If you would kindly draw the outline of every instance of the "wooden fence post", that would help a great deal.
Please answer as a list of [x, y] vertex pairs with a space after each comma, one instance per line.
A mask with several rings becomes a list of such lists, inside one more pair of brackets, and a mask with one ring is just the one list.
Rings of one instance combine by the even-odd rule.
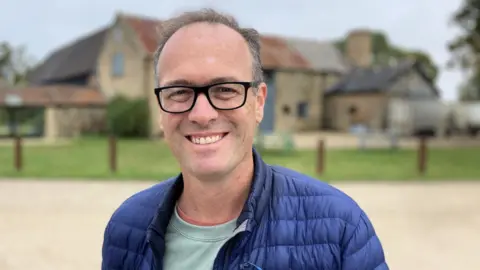
[[110, 171], [114, 173], [117, 169], [117, 145], [115, 136], [113, 134], [109, 136], [109, 159]]
[[418, 172], [422, 175], [424, 175], [426, 171], [426, 166], [428, 157], [427, 154], [427, 140], [425, 136], [421, 136], [420, 138], [418, 152]]
[[317, 149], [317, 163], [316, 170], [319, 175], [323, 174], [325, 167], [324, 168], [325, 162], [325, 147], [324, 140], [320, 139], [318, 142]]
[[22, 154], [22, 140], [20, 136], [19, 135], [15, 135], [14, 140], [14, 164], [15, 168], [18, 172], [22, 170], [23, 165]]

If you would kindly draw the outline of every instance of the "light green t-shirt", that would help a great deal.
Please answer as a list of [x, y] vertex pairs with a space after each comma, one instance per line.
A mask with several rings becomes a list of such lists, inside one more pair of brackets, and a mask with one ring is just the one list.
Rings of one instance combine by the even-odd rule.
[[219, 251], [225, 242], [229, 240], [234, 234], [236, 226], [236, 219], [220, 225], [212, 226], [198, 226], [188, 223], [179, 217], [176, 207], [171, 219], [165, 236], [166, 250], [164, 257], [164, 270], [208, 270], [213, 269], [214, 261]]

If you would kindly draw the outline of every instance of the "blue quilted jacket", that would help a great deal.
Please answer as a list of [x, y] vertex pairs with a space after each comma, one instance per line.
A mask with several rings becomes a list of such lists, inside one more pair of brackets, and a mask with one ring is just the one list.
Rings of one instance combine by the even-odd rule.
[[[250, 195], [239, 218], [235, 237], [225, 244], [218, 254], [214, 264], [214, 269], [261, 269], [283, 270], [287, 269], [300, 270], [313, 269], [372, 270], [388, 269], [381, 244], [368, 217], [352, 199], [340, 191], [327, 184], [286, 168], [266, 165], [254, 149], [255, 172]], [[177, 199], [183, 190], [183, 181], [181, 175], [155, 185], [128, 198], [114, 213], [106, 226], [102, 251], [102, 270], [163, 270], [163, 257], [165, 249], [164, 236]]]

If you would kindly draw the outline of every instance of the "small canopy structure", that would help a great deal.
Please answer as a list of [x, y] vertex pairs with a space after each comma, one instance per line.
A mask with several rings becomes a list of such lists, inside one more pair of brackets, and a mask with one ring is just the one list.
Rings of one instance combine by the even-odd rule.
[[[7, 112], [10, 132], [10, 136], [17, 135], [17, 115], [21, 110], [36, 109], [42, 109], [36, 111], [43, 111], [44, 115], [40, 116], [44, 119], [42, 129], [46, 131], [58, 129], [56, 121], [57, 115], [62, 113], [57, 109], [62, 108], [105, 108], [107, 104], [107, 100], [101, 91], [96, 89], [83, 86], [65, 85], [47, 85], [43, 86], [31, 86], [0, 89], [0, 108]], [[56, 130], [54, 133], [58, 133]]]

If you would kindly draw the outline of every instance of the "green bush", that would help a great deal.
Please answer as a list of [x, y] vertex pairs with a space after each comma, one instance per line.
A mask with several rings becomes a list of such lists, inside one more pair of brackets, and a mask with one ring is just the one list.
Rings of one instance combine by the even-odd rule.
[[146, 99], [130, 99], [120, 96], [119, 96], [112, 99], [109, 104], [107, 110], [107, 117], [109, 129], [115, 136], [127, 138], [131, 138], [148, 137], [150, 132], [150, 122], [148, 100]]

